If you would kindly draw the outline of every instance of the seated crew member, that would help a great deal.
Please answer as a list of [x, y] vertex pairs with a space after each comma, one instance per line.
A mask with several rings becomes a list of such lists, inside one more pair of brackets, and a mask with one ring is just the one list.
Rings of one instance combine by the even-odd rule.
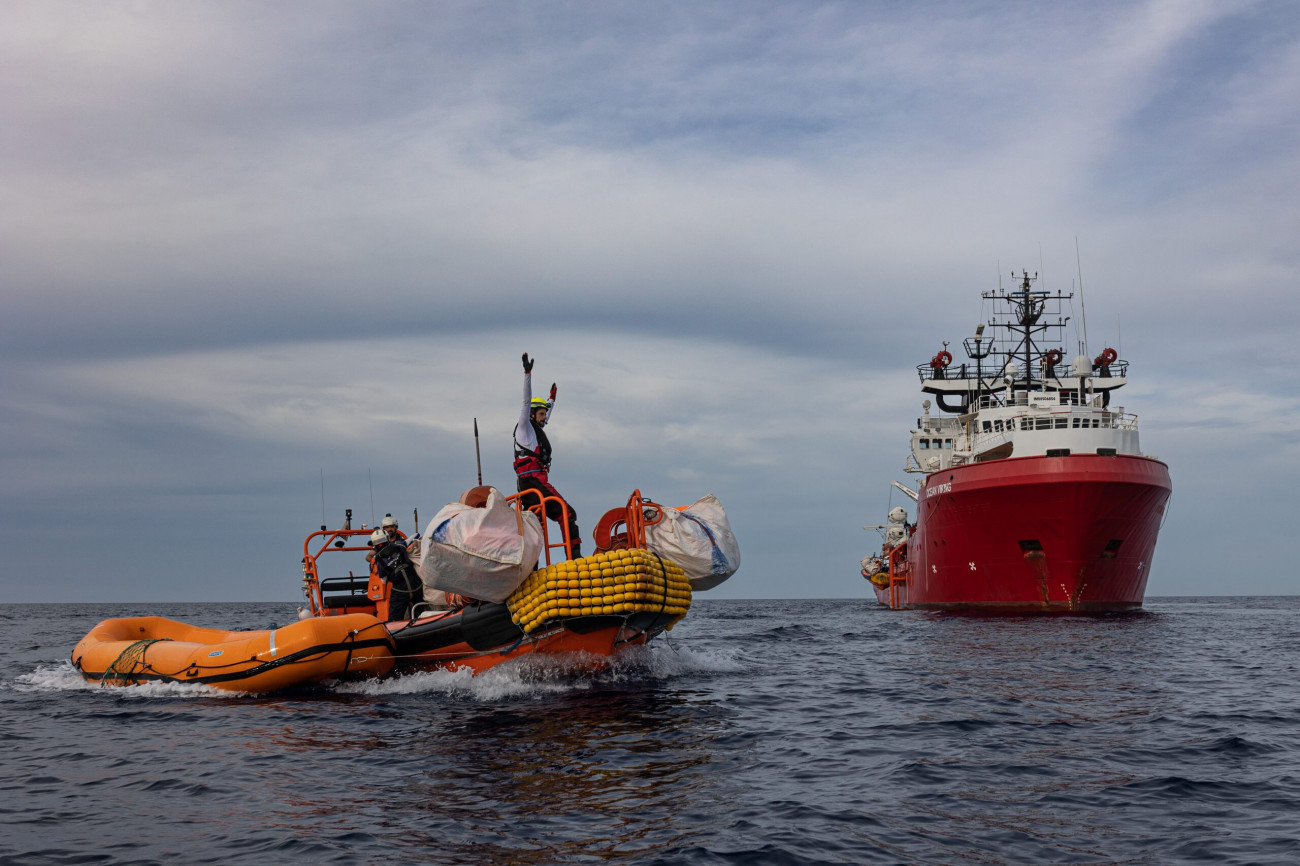
[[[554, 405], [557, 389], [553, 382], [549, 399], [531, 397], [531, 371], [535, 362], [525, 352], [522, 357], [524, 372], [523, 404], [520, 417], [514, 431], [515, 468], [518, 491], [535, 490], [543, 496], [555, 497], [565, 502], [568, 514], [569, 559], [581, 557], [579, 531], [575, 511], [550, 483], [548, 477], [552, 451], [544, 429]], [[554, 500], [545, 505], [546, 517], [562, 524], [565, 510]], [[525, 507], [532, 503], [532, 497], [525, 497], [520, 500]]]
[[391, 535], [382, 528], [375, 529], [370, 538], [370, 544], [377, 574], [390, 585], [388, 621], [398, 621], [410, 618], [412, 606], [423, 599], [423, 584], [401, 538], [396, 535], [396, 523], [394, 522]]

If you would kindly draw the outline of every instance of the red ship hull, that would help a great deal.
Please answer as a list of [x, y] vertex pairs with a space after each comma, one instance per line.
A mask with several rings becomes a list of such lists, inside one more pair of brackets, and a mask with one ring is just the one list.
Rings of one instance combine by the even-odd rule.
[[958, 466], [929, 475], [921, 492], [917, 529], [908, 541], [908, 578], [897, 585], [900, 606], [925, 609], [978, 610], [1006, 613], [1101, 612], [1140, 609], [1158, 535], [1172, 487], [1167, 466], [1156, 459], [1136, 456], [1074, 455], [1070, 456], [1010, 458]]

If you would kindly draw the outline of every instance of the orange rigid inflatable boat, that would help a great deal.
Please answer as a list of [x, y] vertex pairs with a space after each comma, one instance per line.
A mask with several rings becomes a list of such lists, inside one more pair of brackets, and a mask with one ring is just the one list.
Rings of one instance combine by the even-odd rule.
[[[566, 654], [579, 669], [600, 669], [625, 647], [641, 645], [677, 624], [689, 611], [693, 585], [680, 566], [647, 548], [646, 528], [658, 525], [670, 511], [634, 491], [626, 505], [608, 511], [594, 528], [595, 553], [569, 560], [567, 504], [531, 490], [504, 499], [518, 515], [530, 510], [540, 518], [542, 548], [534, 569], [503, 602], [495, 603], [435, 592], [446, 603], [421, 602], [399, 620], [391, 617], [393, 586], [379, 575], [368, 545], [371, 528], [352, 529], [350, 509], [344, 527], [309, 533], [304, 543], [302, 565], [303, 587], [309, 609], [300, 609], [300, 621], [274, 630], [236, 632], [198, 627], [160, 617], [109, 619], [96, 626], [75, 647], [71, 661], [87, 680], [107, 685], [132, 685], [150, 682], [198, 683], [233, 691], [260, 693], [336, 678], [381, 677], [393, 672], [467, 669], [475, 673], [533, 653]], [[551, 539], [545, 515], [548, 506], [562, 510], [560, 538]], [[478, 487], [466, 492], [460, 504], [481, 508], [491, 488]]]
[[358, 614], [335, 618], [302, 620], [274, 630], [228, 631], [199, 627], [157, 616], [108, 619], [96, 625], [73, 649], [72, 662], [86, 679], [108, 685], [130, 685], [151, 682], [199, 683], [226, 690], [256, 693], [271, 692], [294, 685], [341, 677], [380, 676], [389, 672], [394, 664], [392, 641], [383, 623], [370, 615]]
[[[371, 530], [345, 528], [310, 533], [304, 544], [303, 570], [304, 588], [312, 617], [328, 621], [342, 615], [370, 614], [382, 621], [394, 640], [397, 671], [466, 668], [476, 673], [532, 653], [568, 654], [583, 667], [599, 669], [624, 647], [642, 645], [686, 616], [691, 602], [691, 588], [680, 567], [646, 549], [645, 528], [662, 519], [663, 508], [634, 491], [626, 506], [609, 510], [594, 529], [595, 554], [575, 559], [561, 559], [570, 548], [566, 502], [532, 490], [506, 497], [514, 508], [531, 510], [541, 518], [544, 552], [536, 570], [502, 603], [456, 598], [440, 609], [422, 603], [411, 618], [389, 621], [391, 587], [371, 566], [368, 575], [323, 576], [339, 568], [329, 564], [341, 554], [369, 551], [364, 542]], [[559, 537], [552, 539], [545, 515], [547, 505], [562, 510]], [[477, 487], [465, 492], [460, 502], [480, 508], [489, 488]]]

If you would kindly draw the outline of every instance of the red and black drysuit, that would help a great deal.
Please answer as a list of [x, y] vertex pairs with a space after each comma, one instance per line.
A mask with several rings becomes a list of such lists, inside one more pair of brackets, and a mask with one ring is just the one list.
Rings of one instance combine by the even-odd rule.
[[[566, 503], [564, 509], [555, 501], [545, 502], [545, 510], [547, 517], [559, 523], [563, 523], [565, 507], [567, 509], [570, 547], [569, 555], [572, 560], [580, 556], [580, 540], [576, 512], [549, 482], [548, 475], [551, 459], [551, 446], [542, 426], [532, 419], [531, 372], [525, 372], [521, 415], [514, 432], [514, 469], [517, 474], [517, 491], [535, 490], [544, 496], [555, 497]], [[522, 503], [525, 507], [537, 504], [533, 497], [522, 497]], [[554, 397], [547, 403], [548, 413], [553, 412]]]

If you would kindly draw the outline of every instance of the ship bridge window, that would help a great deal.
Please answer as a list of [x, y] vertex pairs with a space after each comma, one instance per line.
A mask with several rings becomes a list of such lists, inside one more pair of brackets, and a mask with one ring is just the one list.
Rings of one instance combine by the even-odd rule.
[[1055, 419], [1055, 428], [1060, 429], [1066, 428], [1067, 424], [1067, 418], [1062, 417]]
[[998, 432], [1003, 432], [1004, 428], [1004, 423], [1002, 419], [997, 419], [994, 423], [994, 429]]
[[992, 422], [988, 421], [982, 421], [982, 431], [986, 433], [992, 432], [993, 427]]
[[925, 438], [918, 439], [919, 449], [922, 450], [929, 450], [929, 439]]
[[1071, 419], [1071, 427], [1075, 429], [1079, 428], [1080, 424], [1080, 420], [1077, 416]]
[[944, 448], [951, 449], [953, 448], [953, 439], [944, 439]]
[[1031, 419], [1025, 418], [1021, 418], [1019, 426], [1021, 430], [1027, 430], [1031, 429]]
[[1035, 427], [1038, 430], [1051, 429], [1052, 425], [1052, 419], [1048, 418], [1041, 418], [1037, 419], [1036, 418]]

